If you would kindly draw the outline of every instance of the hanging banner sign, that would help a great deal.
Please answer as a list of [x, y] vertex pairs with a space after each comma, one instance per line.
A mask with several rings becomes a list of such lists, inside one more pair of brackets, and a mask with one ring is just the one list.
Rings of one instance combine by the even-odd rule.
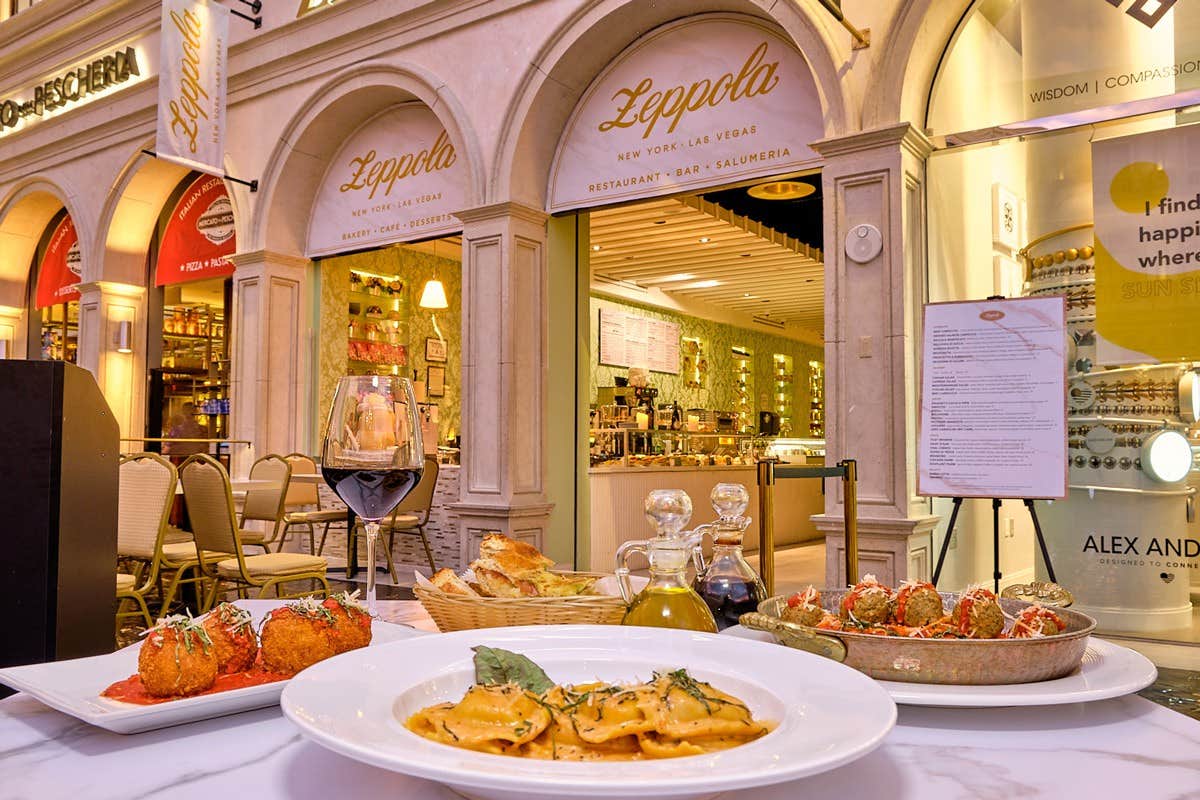
[[788, 172], [816, 164], [820, 157], [807, 145], [824, 137], [822, 105], [809, 67], [798, 51], [773, 29], [754, 21], [721, 15], [705, 15], [662, 26], [630, 46], [592, 83], [574, 110], [560, 141], [549, 181], [549, 210], [555, 212], [666, 194]]
[[1193, 125], [1095, 142], [1092, 147], [1095, 232], [1097, 362], [1108, 365], [1200, 360], [1200, 325], [1196, 323], [1200, 300], [1200, 169], [1195, 154], [1200, 148], [1200, 126]]
[[1059, 499], [1067, 496], [1065, 299], [1056, 296], [1000, 300], [927, 304], [924, 308], [924, 341], [918, 453], [918, 493], [925, 496], [1030, 499]]
[[71, 217], [67, 214], [55, 228], [39, 268], [36, 298], [36, 305], [38, 309], [80, 299], [80, 294], [76, 287], [81, 280], [82, 270], [81, 252], [77, 233]]
[[453, 214], [466, 206], [466, 171], [442, 123], [428, 107], [415, 103], [397, 106], [371, 118], [348, 139], [330, 164], [316, 197], [308, 234], [307, 255], [312, 257], [460, 232], [462, 224]]
[[229, 10], [208, 0], [163, 0], [156, 151], [158, 156], [199, 171], [223, 175]]
[[222, 178], [205, 175], [196, 179], [183, 194], [172, 213], [162, 237], [156, 267], [155, 285], [159, 286], [231, 275], [235, 267], [226, 257], [236, 252], [236, 241], [233, 208]]

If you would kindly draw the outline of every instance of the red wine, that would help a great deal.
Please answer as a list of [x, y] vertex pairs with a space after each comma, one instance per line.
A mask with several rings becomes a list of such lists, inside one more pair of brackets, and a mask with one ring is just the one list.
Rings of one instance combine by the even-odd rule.
[[404, 499], [420, 480], [423, 470], [402, 468], [377, 469], [322, 467], [323, 478], [342, 500], [360, 517], [366, 520], [379, 520], [387, 515]]

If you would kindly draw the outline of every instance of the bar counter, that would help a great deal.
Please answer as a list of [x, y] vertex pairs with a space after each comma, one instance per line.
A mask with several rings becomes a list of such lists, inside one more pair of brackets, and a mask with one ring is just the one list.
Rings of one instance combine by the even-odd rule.
[[[946, 800], [1013, 797], [1052, 800], [1071, 797], [1192, 798], [1200, 788], [1200, 722], [1136, 696], [1098, 702], [1044, 707], [987, 709], [899, 708], [899, 722], [880, 748], [856, 762], [811, 778], [737, 794], [753, 800], [842, 800], [859, 797], [899, 800]], [[340, 797], [450, 800], [459, 796], [436, 784], [374, 768], [332, 753], [303, 739], [276, 707], [124, 737], [91, 727], [20, 694], [0, 702], [0, 798], [109, 800], [169, 796], [175, 800], [251, 797], [261, 800]], [[431, 622], [417, 602], [383, 601], [382, 618], [429, 630]]]

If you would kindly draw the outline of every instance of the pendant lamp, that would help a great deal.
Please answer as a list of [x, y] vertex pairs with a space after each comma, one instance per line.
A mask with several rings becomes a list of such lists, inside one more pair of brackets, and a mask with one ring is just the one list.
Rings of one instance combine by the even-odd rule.
[[[437, 323], [434, 311], [448, 308], [448, 303], [443, 283], [436, 276], [435, 270], [434, 276], [425, 282], [418, 304], [420, 308], [431, 310], [431, 320], [434, 331], [437, 335], [438, 339], [444, 343], [444, 338]], [[434, 269], [436, 270], [437, 249], [436, 239], [433, 243], [433, 254], [435, 261]]]

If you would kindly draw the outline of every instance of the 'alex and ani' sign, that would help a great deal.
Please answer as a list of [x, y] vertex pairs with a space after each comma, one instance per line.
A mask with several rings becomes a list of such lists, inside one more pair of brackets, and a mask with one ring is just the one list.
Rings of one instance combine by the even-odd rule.
[[807, 144], [823, 137], [821, 102], [808, 66], [798, 51], [774, 30], [756, 22], [720, 15], [705, 15], [662, 26], [630, 46], [593, 82], [576, 108], [561, 139], [550, 179], [549, 210], [559, 211], [669, 193], [795, 170], [819, 159]]
[[87, 100], [90, 96], [141, 75], [136, 52], [133, 47], [126, 47], [71, 69], [33, 88], [32, 96], [25, 99], [11, 98], [0, 100], [0, 134], [16, 127], [24, 120], [30, 117], [40, 117], [61, 107]]
[[428, 107], [415, 103], [397, 106], [370, 119], [344, 143], [327, 170], [316, 198], [308, 236], [307, 255], [318, 256], [457, 232], [462, 225], [452, 213], [466, 207], [466, 176], [463, 165], [442, 123]]

